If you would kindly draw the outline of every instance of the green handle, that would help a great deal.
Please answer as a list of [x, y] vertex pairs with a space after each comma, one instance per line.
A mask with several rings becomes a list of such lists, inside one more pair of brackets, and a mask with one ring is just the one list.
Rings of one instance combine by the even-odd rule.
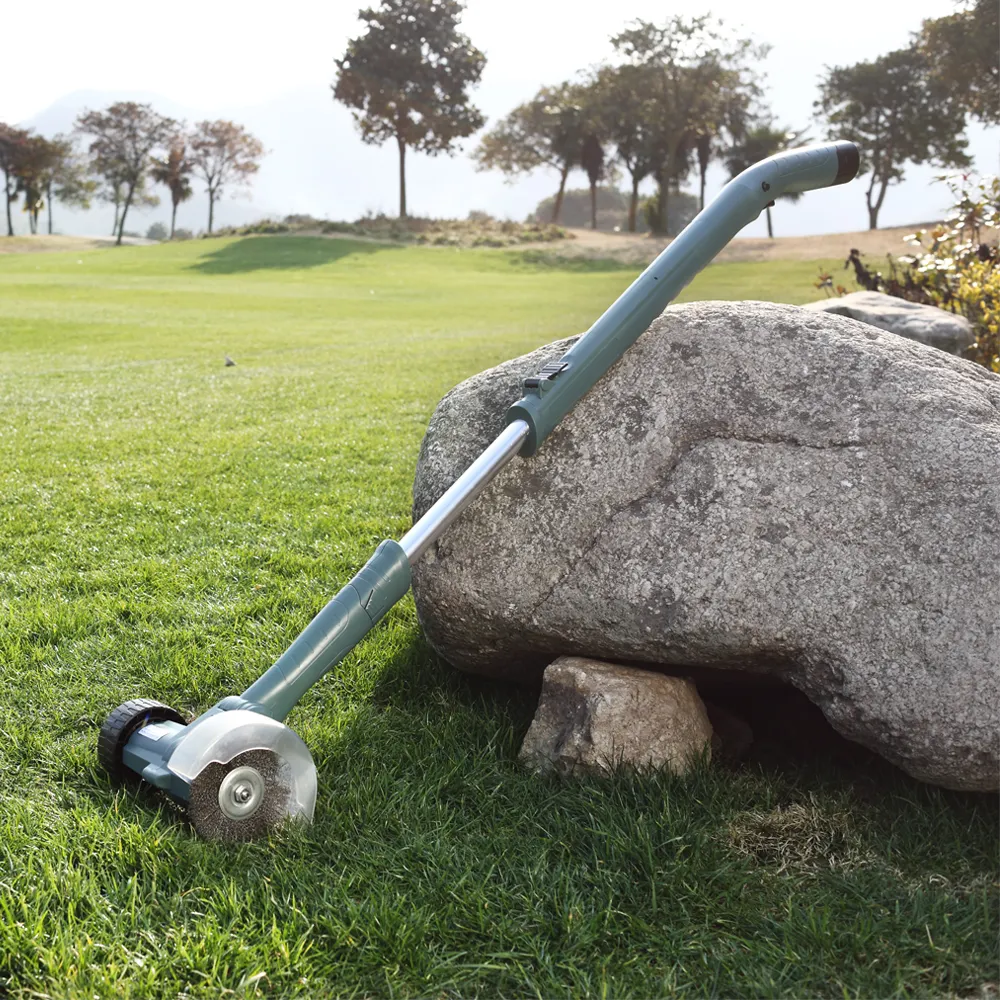
[[406, 553], [396, 541], [386, 540], [381, 543], [372, 557], [358, 573], [316, 616], [282, 656], [250, 687], [234, 705], [249, 707], [279, 721], [284, 719], [308, 688], [352, 650], [395, 603], [405, 595], [411, 583], [409, 562]]
[[717, 198], [691, 222], [559, 361], [545, 367], [538, 375], [525, 381], [526, 395], [507, 411], [507, 421], [525, 420], [530, 432], [520, 453], [530, 457], [564, 417], [689, 282], [743, 227], [755, 219], [766, 206], [780, 195], [844, 183], [856, 177], [860, 152], [854, 143], [841, 141], [792, 150], [772, 156], [748, 168], [727, 184]]

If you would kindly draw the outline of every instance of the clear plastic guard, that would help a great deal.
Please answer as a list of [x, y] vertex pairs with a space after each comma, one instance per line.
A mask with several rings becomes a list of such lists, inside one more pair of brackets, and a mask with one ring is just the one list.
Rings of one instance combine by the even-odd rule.
[[192, 724], [181, 739], [167, 762], [167, 768], [189, 785], [206, 766], [213, 761], [224, 764], [245, 751], [259, 749], [271, 751], [282, 759], [289, 782], [288, 817], [312, 821], [317, 793], [317, 774], [310, 752], [299, 736], [277, 720], [243, 709], [219, 712]]

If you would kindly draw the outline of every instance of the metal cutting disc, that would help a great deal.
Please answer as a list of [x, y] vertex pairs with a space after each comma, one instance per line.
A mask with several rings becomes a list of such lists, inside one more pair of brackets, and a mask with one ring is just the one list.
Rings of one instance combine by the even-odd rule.
[[209, 839], [232, 841], [246, 841], [264, 836], [289, 818], [293, 782], [288, 764], [274, 751], [263, 749], [253, 749], [239, 754], [227, 763], [211, 762], [193, 779], [188, 806], [189, 816], [199, 835]]

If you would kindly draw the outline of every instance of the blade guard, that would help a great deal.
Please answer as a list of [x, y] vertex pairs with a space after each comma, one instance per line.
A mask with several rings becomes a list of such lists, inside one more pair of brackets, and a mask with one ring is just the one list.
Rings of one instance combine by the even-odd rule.
[[266, 716], [242, 708], [208, 715], [190, 726], [178, 742], [166, 764], [168, 770], [189, 787], [206, 766], [213, 762], [225, 764], [243, 752], [256, 749], [272, 751], [283, 760], [289, 769], [291, 791], [288, 802], [288, 817], [312, 821], [317, 793], [317, 772], [309, 750], [299, 736], [286, 726]]

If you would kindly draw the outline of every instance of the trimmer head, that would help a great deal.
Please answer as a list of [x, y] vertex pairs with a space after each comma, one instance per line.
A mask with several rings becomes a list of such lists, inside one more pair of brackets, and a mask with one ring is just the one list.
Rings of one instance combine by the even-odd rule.
[[99, 739], [100, 762], [117, 778], [140, 777], [187, 805], [189, 816], [198, 833], [209, 839], [236, 841], [255, 839], [268, 833], [289, 819], [312, 820], [317, 788], [316, 768], [304, 743], [290, 728], [264, 715], [243, 709], [226, 710], [217, 706], [186, 726], [177, 712], [143, 698], [120, 706], [106, 720]]

